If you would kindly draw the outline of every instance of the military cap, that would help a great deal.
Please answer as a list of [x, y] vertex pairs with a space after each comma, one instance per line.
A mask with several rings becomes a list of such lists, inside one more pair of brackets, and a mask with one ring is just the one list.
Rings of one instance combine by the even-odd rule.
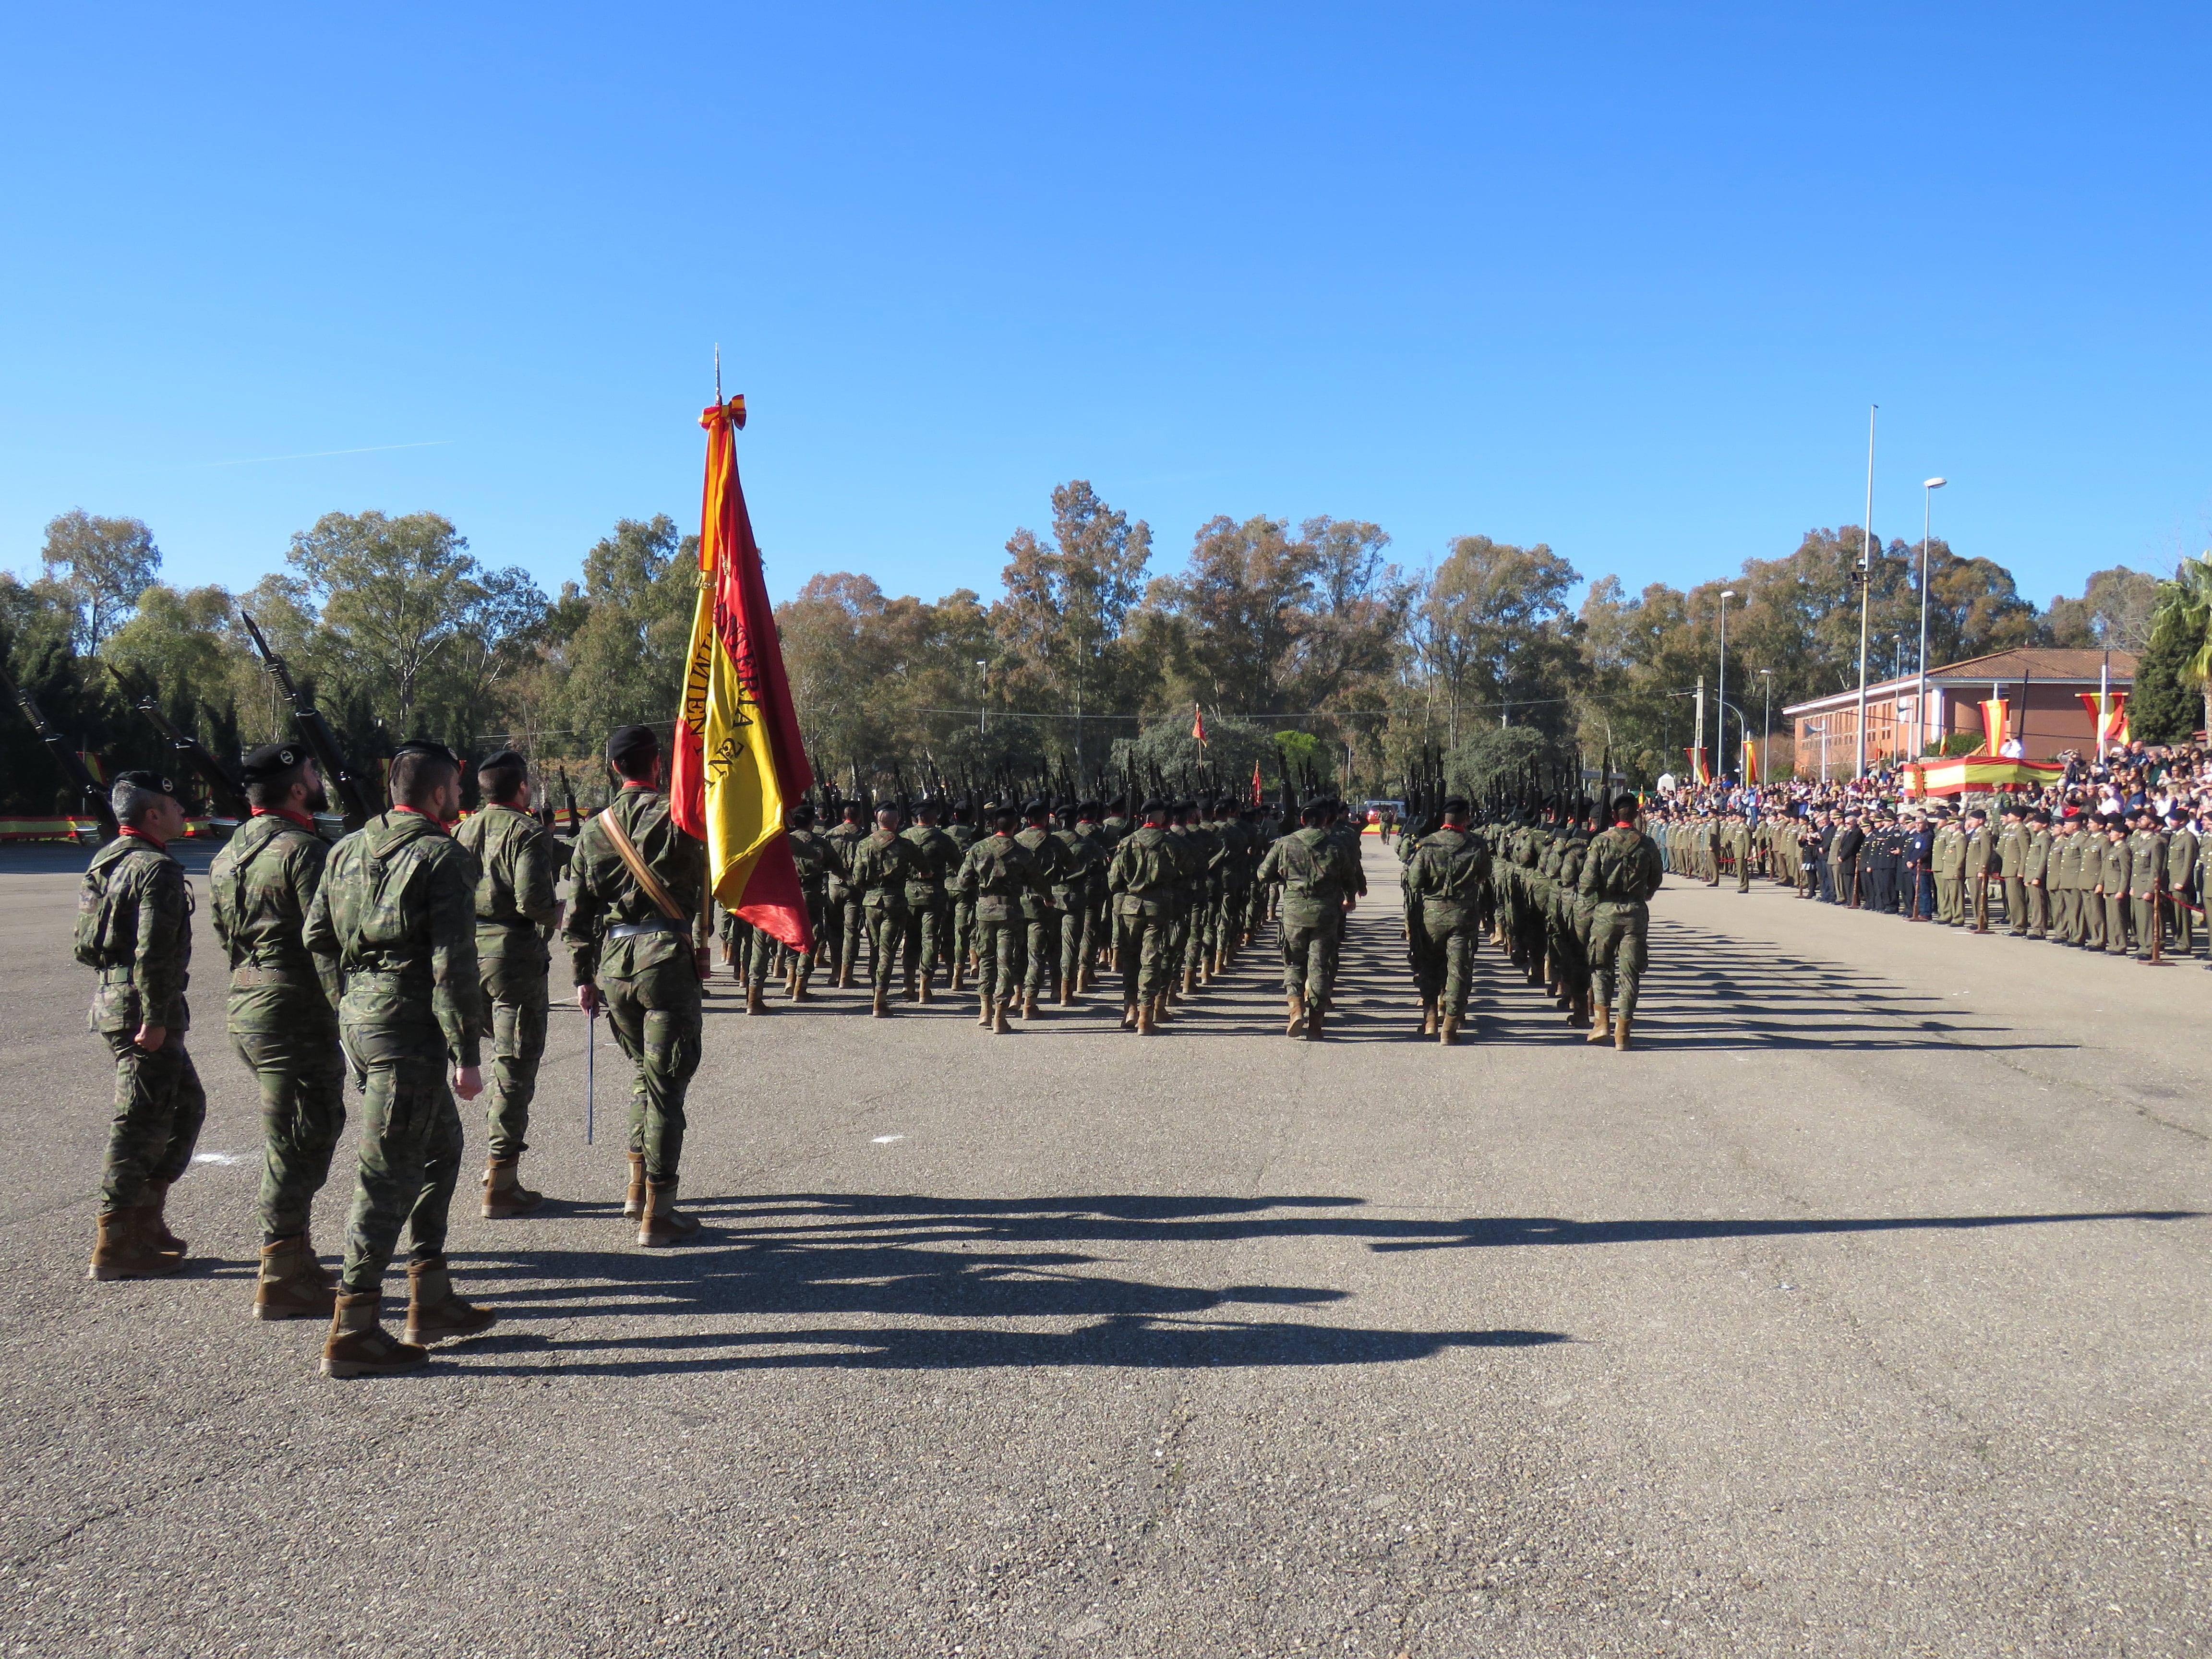
[[129, 787], [167, 796], [182, 803], [185, 799], [177, 782], [169, 776], [148, 769], [131, 769], [117, 775], [111, 785], [111, 790]]
[[650, 726], [628, 726], [617, 729], [611, 734], [606, 745], [606, 759], [619, 769], [634, 769], [661, 753], [661, 745], [657, 735]]
[[240, 781], [250, 783], [279, 776], [295, 769], [310, 758], [310, 752], [301, 744], [273, 743], [255, 747], [244, 756], [240, 768]]
[[503, 749], [477, 763], [477, 770], [482, 771], [490, 769], [526, 769], [528, 763], [523, 756], [511, 748]]
[[1048, 816], [1051, 811], [1050, 805], [1045, 798], [1040, 796], [1031, 798], [1024, 805], [1022, 809], [1024, 817], [1028, 818], [1040, 818]]
[[395, 748], [392, 758], [395, 761], [404, 756], [417, 754], [441, 758], [458, 769], [461, 763], [459, 758], [449, 746], [434, 739], [424, 738], [405, 739]]

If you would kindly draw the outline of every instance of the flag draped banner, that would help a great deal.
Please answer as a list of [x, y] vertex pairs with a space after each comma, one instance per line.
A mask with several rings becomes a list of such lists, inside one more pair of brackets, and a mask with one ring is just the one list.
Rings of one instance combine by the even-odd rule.
[[2124, 691], [2106, 693], [2082, 692], [2077, 696], [2097, 725], [2097, 742], [2100, 744], [2130, 742], [2130, 725], [2125, 713], [2129, 693]]
[[700, 543], [700, 583], [672, 769], [672, 813], [678, 828], [707, 843], [709, 889], [725, 908], [795, 950], [811, 949], [812, 939], [804, 896], [784, 829], [783, 814], [812, 786], [735, 460], [734, 430], [744, 423], [742, 396], [702, 411], [708, 444]]
[[1981, 701], [1979, 704], [1984, 726], [1985, 738], [1983, 751], [1990, 756], [1999, 756], [2009, 726], [2008, 699], [1997, 697]]
[[1740, 772], [1742, 781], [1747, 783], [1755, 784], [1761, 781], [1759, 768], [1757, 751], [1753, 742], [1747, 738], [1742, 743]]

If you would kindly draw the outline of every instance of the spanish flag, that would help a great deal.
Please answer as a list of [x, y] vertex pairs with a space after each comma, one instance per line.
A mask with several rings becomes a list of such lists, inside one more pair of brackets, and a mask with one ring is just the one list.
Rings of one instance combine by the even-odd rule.
[[2120, 691], [2106, 693], [2083, 692], [2076, 694], [2096, 725], [2096, 739], [2100, 745], [2132, 741], [2126, 712], [2129, 693]]
[[783, 815], [811, 786], [756, 543], [743, 496], [734, 456], [734, 431], [745, 422], [741, 396], [702, 411], [700, 423], [708, 433], [700, 543], [700, 581], [672, 775], [672, 813], [678, 828], [707, 843], [711, 890], [724, 907], [797, 951], [812, 944], [805, 900], [784, 830]]

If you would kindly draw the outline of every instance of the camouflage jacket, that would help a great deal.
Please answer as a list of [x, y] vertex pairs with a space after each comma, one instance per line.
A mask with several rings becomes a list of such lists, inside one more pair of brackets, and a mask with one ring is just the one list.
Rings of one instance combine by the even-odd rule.
[[837, 867], [836, 857], [824, 836], [811, 829], [793, 828], [787, 832], [787, 838], [805, 896], [817, 898], [825, 896], [832, 872]]
[[441, 825], [420, 813], [395, 809], [379, 815], [332, 848], [305, 922], [304, 943], [318, 959], [325, 984], [342, 987], [337, 1006], [351, 1045], [358, 1034], [392, 1037], [415, 1054], [441, 1038], [446, 1056], [462, 1066], [479, 1064], [479, 1037], [486, 1030], [477, 961], [473, 860]]
[[331, 846], [312, 828], [276, 813], [258, 813], [246, 822], [216, 855], [209, 872], [213, 925], [230, 963], [231, 1025], [243, 1030], [267, 1016], [296, 1018], [301, 1003], [326, 1020], [333, 1011], [303, 935], [306, 919], [325, 872]]
[[155, 842], [127, 832], [114, 838], [95, 853], [81, 883], [76, 937], [79, 959], [99, 969], [100, 977], [88, 1014], [89, 1029], [104, 1034], [133, 1032], [143, 1024], [180, 1033], [190, 1024], [185, 993], [188, 985], [192, 905], [182, 865]]
[[1660, 889], [1663, 878], [1662, 862], [1656, 842], [1630, 826], [1617, 825], [1599, 834], [1590, 842], [1578, 878], [1578, 891], [1598, 902], [1644, 903]]
[[1279, 878], [1285, 884], [1280, 912], [1286, 926], [1315, 926], [1332, 913], [1341, 915], [1345, 899], [1367, 891], [1364, 872], [1356, 852], [1348, 848], [1322, 827], [1309, 825], [1273, 842], [1263, 861], [1257, 878], [1263, 882]]
[[1175, 838], [1162, 826], [1145, 825], [1122, 838], [1115, 850], [1108, 869], [1108, 889], [1115, 898], [1115, 912], [1127, 915], [1163, 915], [1170, 913], [1175, 885], [1181, 874]]
[[556, 890], [559, 858], [555, 841], [533, 816], [508, 805], [489, 804], [461, 823], [453, 837], [473, 858], [477, 867], [474, 901], [478, 952], [482, 963], [497, 960], [544, 969], [550, 963], [547, 939], [560, 916]]
[[1046, 873], [1033, 854], [1013, 836], [995, 833], [979, 840], [967, 853], [958, 878], [961, 896], [974, 899], [978, 920], [1003, 922], [1020, 915], [1019, 901], [1027, 894], [1042, 891]]
[[1042, 827], [1025, 825], [1013, 839], [1029, 852], [1038, 867], [1039, 876], [1035, 888], [1022, 894], [1022, 914], [1029, 920], [1042, 920], [1062, 908], [1061, 897], [1074, 871], [1072, 855], [1053, 831]]
[[965, 855], [961, 845], [940, 827], [917, 823], [902, 832], [902, 836], [915, 850], [915, 857], [906, 880], [905, 901], [911, 908], [926, 908], [939, 906], [945, 900], [947, 880], [955, 876]]
[[842, 901], [850, 896], [850, 862], [856, 846], [871, 833], [866, 826], [847, 822], [841, 822], [822, 834], [822, 839], [830, 855], [827, 890], [828, 896], [834, 901]]
[[908, 888], [921, 879], [921, 854], [913, 842], [880, 828], [853, 843], [848, 858], [848, 877], [851, 890], [868, 909], [905, 907]]
[[1492, 860], [1486, 842], [1462, 831], [1445, 826], [1419, 838], [1414, 855], [1407, 861], [1405, 884], [1408, 897], [1418, 899], [1426, 919], [1440, 925], [1456, 925], [1470, 918], [1480, 891], [1488, 880]]
[[1111, 857], [1102, 841], [1085, 836], [1079, 825], [1054, 831], [1054, 838], [1063, 850], [1064, 872], [1054, 882], [1054, 902], [1071, 910], [1086, 909], [1105, 892], [1105, 872]]
[[[695, 920], [701, 915], [705, 883], [705, 848], [674, 824], [666, 797], [653, 789], [625, 786], [609, 809], [628, 836], [645, 866], [659, 880], [685, 920], [671, 921], [632, 876], [598, 817], [588, 819], [576, 838], [571, 866], [573, 889], [563, 936], [570, 952], [574, 982], [581, 986], [603, 977], [628, 978], [690, 955]], [[611, 927], [626, 929], [621, 936], [609, 936]]]

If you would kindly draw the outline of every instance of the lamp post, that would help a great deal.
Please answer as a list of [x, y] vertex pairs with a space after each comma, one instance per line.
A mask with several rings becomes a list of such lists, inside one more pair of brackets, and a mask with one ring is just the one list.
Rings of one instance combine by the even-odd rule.
[[975, 663], [979, 673], [979, 735], [984, 732], [987, 717], [988, 677], [988, 659], [976, 659]]
[[1916, 696], [1916, 759], [1927, 744], [1926, 686], [1927, 683], [1927, 641], [1929, 611], [1929, 552], [1933, 490], [1945, 486], [1947, 480], [1939, 476], [1923, 481], [1923, 535], [1921, 548], [1920, 574], [1920, 610], [1917, 679]]
[[1726, 612], [1728, 602], [1737, 597], [1734, 590], [1723, 590], [1719, 596], [1719, 659], [1717, 692], [1716, 728], [1717, 749], [1722, 751], [1722, 763], [1717, 769], [1717, 775], [1724, 777], [1726, 769], [1724, 759], [1725, 744], [1725, 715], [1727, 706], [1725, 693], [1726, 638]]
[[1867, 747], [1866, 732], [1866, 704], [1870, 594], [1874, 545], [1872, 522], [1875, 435], [1878, 405], [1870, 405], [1865, 513], [1859, 568], [1861, 608], [1856, 708], [1856, 757], [1855, 776], [1863, 781], [1866, 774]]

